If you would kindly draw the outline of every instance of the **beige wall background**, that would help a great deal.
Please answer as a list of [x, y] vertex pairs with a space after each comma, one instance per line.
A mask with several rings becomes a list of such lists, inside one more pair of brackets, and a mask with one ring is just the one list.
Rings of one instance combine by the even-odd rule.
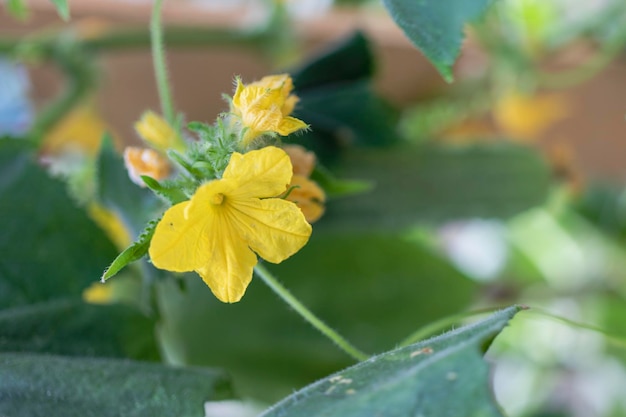
[[[541, 138], [537, 146], [547, 147], [556, 142], [571, 145], [575, 165], [585, 177], [605, 179], [626, 184], [626, 55], [623, 55], [597, 77], [565, 92], [570, 105], [570, 115], [550, 128]], [[447, 87], [433, 68], [409, 42], [382, 9], [361, 11], [345, 9], [297, 20], [295, 27], [303, 47], [302, 56], [306, 57], [358, 29], [363, 30], [372, 41], [378, 63], [375, 88], [396, 106], [406, 106], [444, 91]], [[168, 59], [175, 100], [178, 109], [186, 114], [187, 120], [211, 121], [225, 106], [220, 94], [231, 92], [234, 74], [248, 81], [278, 70], [259, 53], [245, 48], [195, 47], [168, 50]], [[127, 142], [138, 141], [131, 127], [145, 109], [159, 109], [149, 50], [133, 50], [104, 54], [98, 59], [102, 77], [95, 101], [107, 123]], [[147, 28], [151, 2], [75, 0], [71, 2], [72, 24], [97, 26], [103, 23], [111, 27], [141, 26]], [[168, 24], [227, 26], [248, 25], [256, 18], [254, 10], [210, 8], [204, 3], [188, 1], [169, 1], [164, 7], [164, 21]], [[65, 26], [46, 0], [29, 1], [32, 14], [28, 22], [17, 22], [0, 10], [0, 35], [18, 36]], [[32, 67], [33, 97], [40, 104], [57, 92], [63, 81], [57, 71], [49, 65]], [[463, 54], [471, 56], [473, 45], [467, 45]]]

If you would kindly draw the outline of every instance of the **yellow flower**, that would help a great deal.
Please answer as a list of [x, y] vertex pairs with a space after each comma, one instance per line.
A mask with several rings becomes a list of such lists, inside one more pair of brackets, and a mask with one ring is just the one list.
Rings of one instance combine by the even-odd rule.
[[170, 172], [170, 165], [168, 160], [155, 150], [147, 148], [127, 147], [124, 151], [123, 157], [130, 179], [136, 184], [142, 187], [146, 186], [141, 177], [143, 175], [159, 180], [166, 178]]
[[107, 127], [93, 105], [89, 104], [74, 109], [56, 125], [46, 136], [43, 143], [41, 153], [48, 156], [57, 155], [69, 152], [76, 152], [86, 155], [94, 155], [99, 151], [101, 139]]
[[92, 201], [87, 207], [87, 211], [90, 217], [105, 233], [109, 238], [118, 248], [123, 249], [132, 243], [132, 238], [129, 231], [120, 217], [114, 212]]
[[212, 181], [200, 186], [190, 200], [173, 206], [167, 210], [157, 226], [149, 248], [149, 254], [153, 264], [158, 268], [178, 272], [196, 271], [210, 288], [217, 298], [224, 302], [236, 302], [241, 299], [252, 277], [253, 269], [257, 262], [256, 253], [269, 262], [278, 263], [291, 256], [306, 244], [311, 233], [311, 228], [296, 205], [291, 202], [275, 197], [284, 192], [292, 176], [292, 168], [287, 154], [277, 147], [267, 147], [244, 154], [234, 152], [221, 179]]
[[273, 132], [285, 136], [308, 127], [302, 120], [289, 116], [298, 100], [296, 96], [291, 94], [293, 87], [292, 79], [286, 74], [265, 77], [259, 81], [245, 85], [238, 79], [235, 93], [233, 97], [231, 112], [241, 119], [245, 132], [241, 143], [245, 146], [262, 134]]
[[152, 111], [146, 111], [138, 122], [135, 123], [134, 127], [143, 140], [156, 149], [164, 153], [169, 149], [173, 149], [179, 151], [184, 151], [185, 145], [182, 139], [174, 129], [162, 118]]
[[505, 134], [512, 136], [512, 139], [520, 139], [527, 142], [534, 140], [552, 125], [556, 122], [566, 117], [568, 112], [566, 103], [562, 97], [557, 95], [542, 95], [528, 96], [515, 92], [504, 96], [497, 104], [493, 112], [494, 118], [497, 123]]
[[104, 285], [99, 282], [95, 282], [83, 291], [82, 296], [83, 301], [92, 304], [109, 304], [114, 302], [113, 297], [112, 285]]

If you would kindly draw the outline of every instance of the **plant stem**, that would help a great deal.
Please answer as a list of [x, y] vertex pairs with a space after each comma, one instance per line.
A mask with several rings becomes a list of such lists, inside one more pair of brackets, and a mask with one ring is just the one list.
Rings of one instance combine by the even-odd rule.
[[369, 356], [358, 349], [317, 317], [309, 310], [284, 287], [277, 280], [262, 264], [256, 264], [255, 271], [258, 276], [279, 296], [290, 306], [315, 328], [330, 339], [345, 352], [358, 361], [366, 360]]
[[163, 34], [161, 18], [161, 13], [163, 0], [155, 0], [150, 24], [151, 42], [153, 62], [158, 92], [161, 104], [162, 112], [165, 119], [173, 126], [175, 125], [175, 118], [172, 99], [168, 79], [163, 42]]

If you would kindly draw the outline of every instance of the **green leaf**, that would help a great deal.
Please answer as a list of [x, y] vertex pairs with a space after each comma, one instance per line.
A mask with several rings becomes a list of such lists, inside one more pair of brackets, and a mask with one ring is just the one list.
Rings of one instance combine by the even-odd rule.
[[68, 4], [67, 0], [51, 0], [54, 5], [55, 6], [60, 17], [65, 21], [69, 21], [70, 17], [70, 13]]
[[118, 214], [130, 230], [133, 236], [138, 236], [148, 222], [161, 214], [163, 210], [163, 204], [150, 190], [139, 187], [130, 180], [122, 158], [114, 149], [112, 138], [106, 134], [103, 138], [99, 156], [97, 161], [98, 183], [98, 198], [103, 205]]
[[[365, 352], [380, 352], [388, 350], [415, 330], [439, 318], [449, 316], [467, 307], [475, 298], [476, 284], [426, 248], [401, 237], [368, 233], [350, 235], [314, 232], [308, 244], [296, 255], [278, 265], [266, 264], [292, 293], [317, 315]], [[163, 319], [160, 334], [168, 356], [186, 364], [220, 366], [232, 374], [241, 395], [273, 402], [292, 392], [294, 387], [301, 387], [353, 363], [352, 359], [292, 311], [259, 279], [253, 278], [242, 302], [230, 305], [219, 302], [198, 275], [189, 273], [185, 281], [187, 290], [182, 292], [172, 280], [160, 280], [157, 286], [160, 309]], [[214, 319], [227, 316], [228, 320]]]
[[28, 17], [29, 13], [28, 9], [25, 5], [23, 0], [8, 0], [6, 6], [9, 13], [15, 18], [20, 20], [24, 20]]
[[185, 194], [180, 188], [180, 186], [174, 185], [169, 186], [161, 183], [153, 178], [148, 176], [142, 175], [141, 177], [144, 182], [152, 191], [168, 200], [172, 205], [188, 200], [188, 198]]
[[159, 361], [160, 356], [154, 333], [154, 320], [148, 319], [135, 308], [127, 305], [118, 304], [106, 305], [91, 305], [78, 300], [65, 299], [14, 308], [0, 311], [0, 352], [20, 352], [43, 353], [76, 356], [90, 356]]
[[158, 416], [197, 417], [204, 416], [203, 405], [206, 401], [230, 398], [232, 394], [228, 381], [222, 372], [210, 369], [195, 369], [174, 368], [156, 364], [114, 359], [72, 358], [50, 355], [2, 353], [0, 357], [0, 415], [15, 417], [147, 417]]
[[321, 165], [317, 163], [311, 175], [311, 179], [318, 183], [322, 187], [329, 198], [334, 198], [363, 193], [363, 192], [370, 191], [373, 187], [373, 183], [359, 180], [348, 180], [335, 178], [331, 172]]
[[357, 31], [351, 36], [315, 57], [301, 67], [292, 71], [294, 84], [298, 92], [303, 92], [309, 89], [314, 89], [321, 85], [335, 84], [372, 78], [374, 71], [374, 59], [369, 42], [362, 32]]
[[467, 146], [424, 146], [419, 148], [407, 146], [388, 149], [352, 149], [333, 171], [340, 177], [357, 178], [374, 183], [373, 191], [328, 203], [326, 215], [316, 224], [316, 232], [342, 230], [395, 230], [402, 231], [422, 223], [436, 223], [472, 217], [507, 218], [527, 209], [544, 203], [550, 190], [551, 173], [540, 154], [532, 148], [503, 143]]
[[355, 145], [376, 146], [386, 145], [396, 142], [399, 138], [395, 131], [398, 113], [374, 91], [371, 85], [374, 61], [369, 43], [362, 33], [358, 32], [345, 41], [332, 47], [293, 73], [295, 91], [300, 100], [293, 114], [311, 125], [312, 130], [304, 134], [291, 135], [289, 141], [302, 144], [314, 150], [321, 160], [332, 160], [341, 149]]
[[114, 276], [127, 265], [140, 259], [148, 252], [151, 240], [159, 220], [154, 220], [149, 222], [145, 229], [133, 243], [115, 258], [111, 264], [104, 272], [100, 280], [103, 282]]
[[393, 19], [415, 46], [420, 49], [439, 71], [446, 81], [450, 82], [453, 80], [452, 67], [460, 51], [463, 35], [463, 29], [466, 24], [479, 18], [493, 2], [493, 0], [382, 0]]
[[385, 353], [319, 381], [290, 396], [259, 417], [339, 417], [384, 416], [392, 417], [415, 416], [457, 417], [462, 416], [503, 417], [489, 389], [489, 369], [482, 357], [482, 347], [496, 336], [521, 308], [510, 307], [494, 314], [482, 322], [455, 330], [442, 335], [410, 346]]
[[0, 218], [4, 219], [0, 240], [0, 308], [15, 306], [62, 297], [75, 296], [80, 297], [84, 289], [97, 280], [103, 270], [116, 253], [116, 249], [107, 237], [67, 195], [65, 183], [50, 178], [33, 160], [34, 154], [26, 141], [5, 139], [0, 141]]

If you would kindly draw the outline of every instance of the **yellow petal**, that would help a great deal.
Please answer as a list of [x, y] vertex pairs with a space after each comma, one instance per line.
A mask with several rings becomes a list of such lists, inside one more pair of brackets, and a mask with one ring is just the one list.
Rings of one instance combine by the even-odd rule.
[[233, 100], [233, 104], [237, 107], [239, 107], [243, 113], [251, 110], [249, 109], [266, 109], [273, 105], [283, 106], [284, 100], [280, 90], [274, 90], [263, 87], [251, 86], [246, 86], [239, 94], [237, 101]]
[[239, 301], [243, 295], [252, 278], [253, 268], [257, 262], [257, 257], [249, 248], [246, 242], [234, 233], [230, 226], [219, 222], [222, 227], [216, 227], [212, 232], [211, 238], [214, 243], [210, 259], [206, 262], [204, 266], [195, 270], [221, 302], [233, 303]]
[[209, 244], [207, 236], [214, 218], [208, 215], [200, 216], [186, 216], [191, 200], [173, 206], [167, 210], [157, 226], [149, 248], [150, 258], [155, 267], [171, 271], [180, 272], [192, 271], [203, 266], [206, 262], [209, 252]]
[[281, 109], [283, 116], [286, 117], [290, 115], [293, 111], [295, 107], [296, 104], [298, 103], [299, 99], [296, 95], [291, 95], [286, 98], [284, 103]]
[[242, 154], [234, 152], [223, 175], [223, 179], [232, 179], [237, 181], [238, 187], [229, 194], [236, 198], [264, 198], [277, 196], [284, 192], [291, 179], [292, 173], [292, 166], [289, 158], [285, 151], [277, 147], [269, 146], [264, 148]]
[[293, 117], [285, 117], [278, 126], [276, 130], [281, 136], [286, 136], [299, 130], [308, 128], [308, 125], [301, 120]]
[[252, 250], [268, 261], [278, 263], [291, 256], [306, 244], [311, 234], [312, 228], [306, 221], [301, 211], [294, 203], [280, 199], [268, 199], [262, 200], [251, 199], [247, 200], [236, 200], [231, 202], [235, 214], [231, 217], [233, 226], [237, 231], [238, 235], [244, 239]]

